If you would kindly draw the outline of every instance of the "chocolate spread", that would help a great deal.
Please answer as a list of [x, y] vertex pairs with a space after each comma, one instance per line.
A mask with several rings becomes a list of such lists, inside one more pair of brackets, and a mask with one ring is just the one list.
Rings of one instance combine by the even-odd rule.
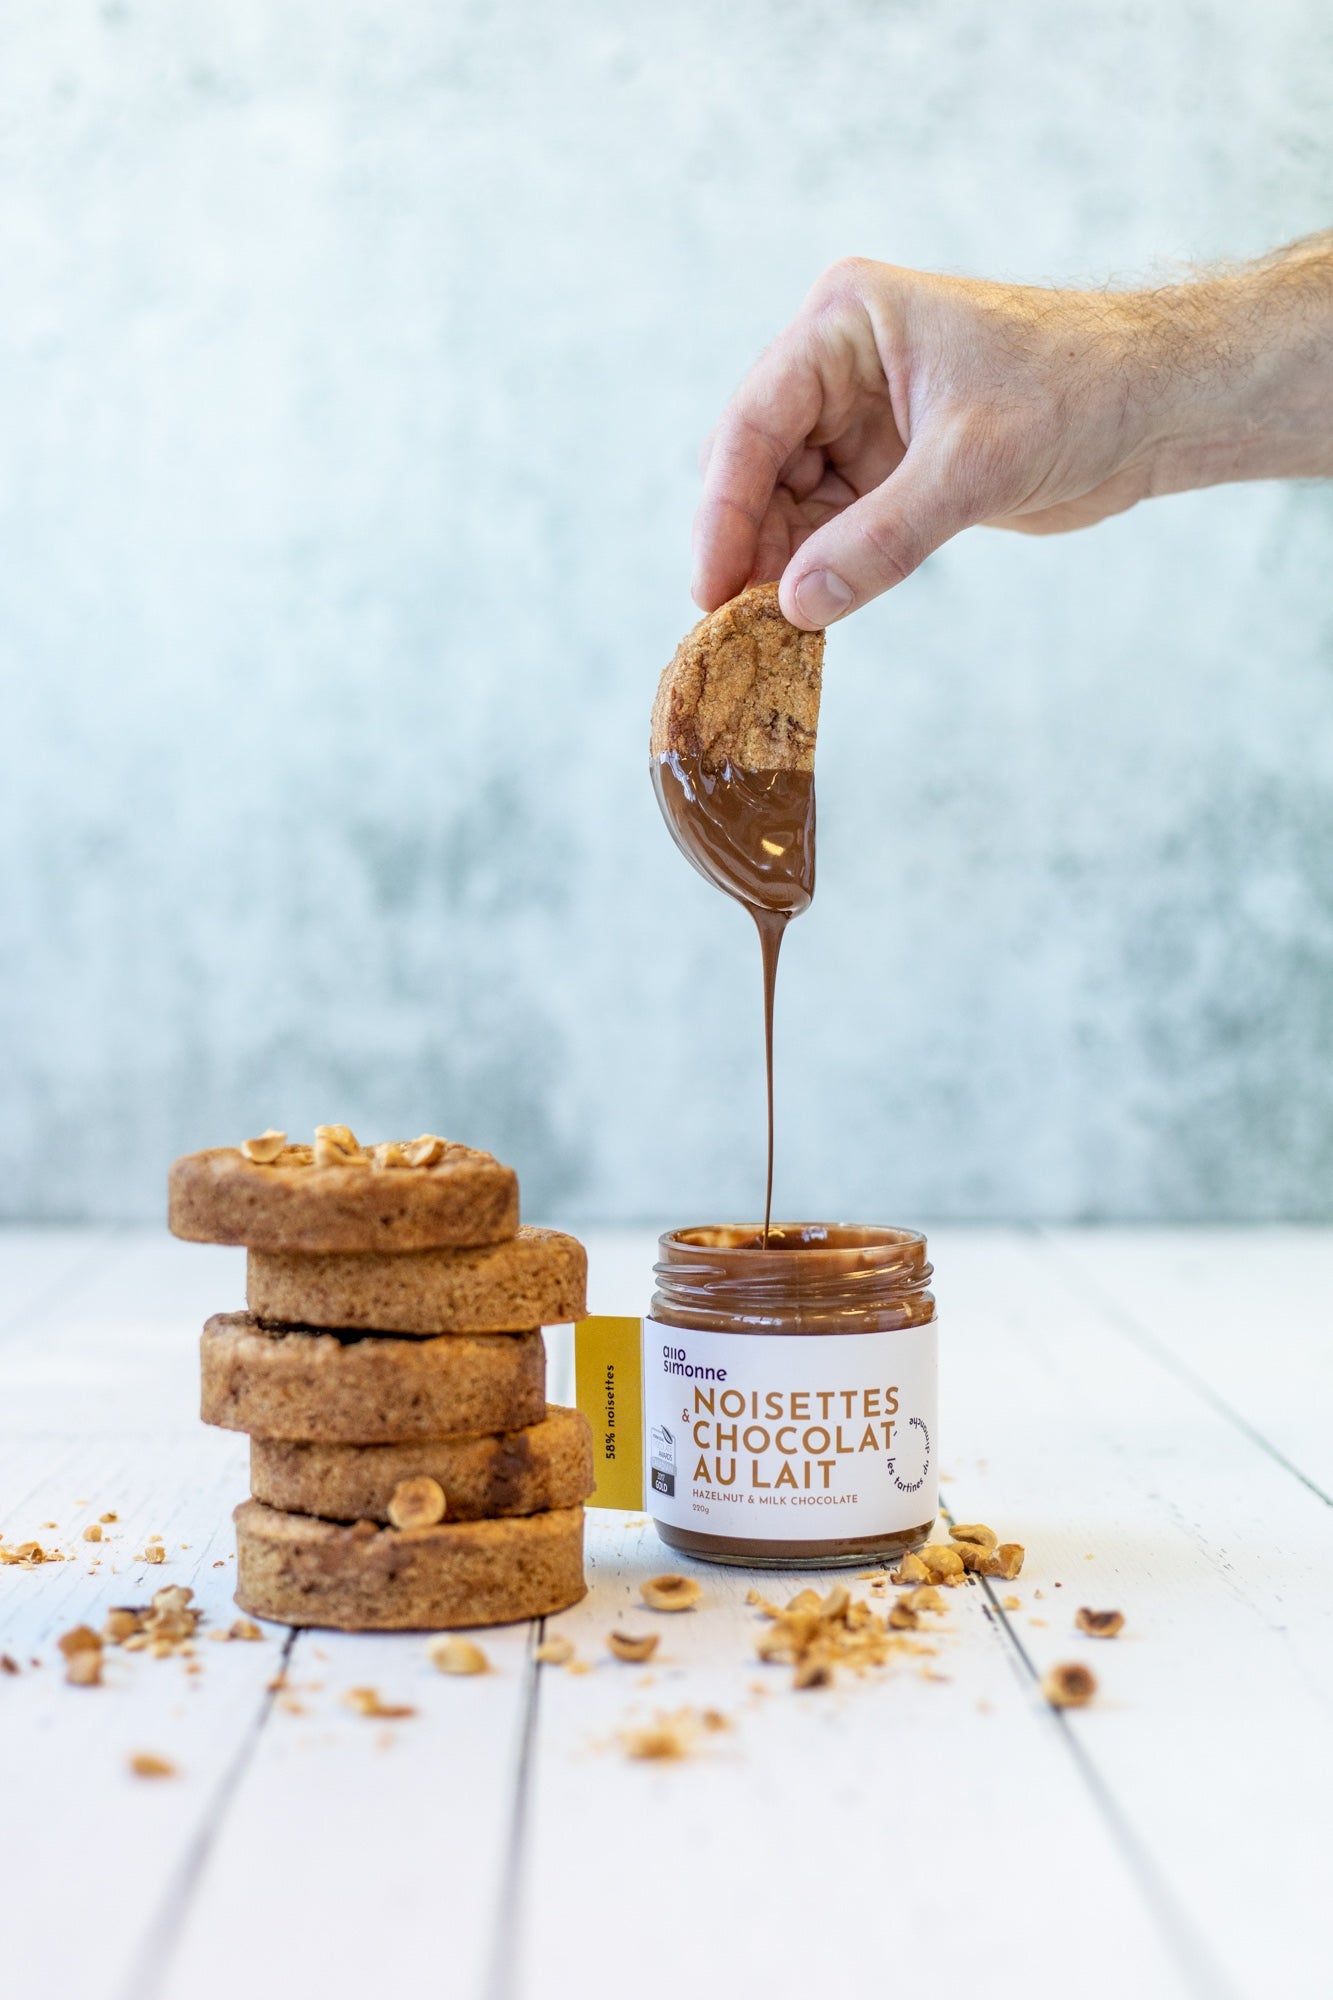
[[813, 773], [792, 770], [744, 771], [725, 763], [717, 770], [707, 769], [700, 758], [673, 751], [653, 760], [653, 784], [667, 824], [679, 848], [705, 878], [748, 908], [759, 931], [763, 973], [767, 1115], [767, 1162], [763, 1246], [767, 1247], [771, 1222], [774, 1150], [773, 1058], [773, 1014], [778, 955], [788, 922], [810, 906], [815, 883], [815, 797]]

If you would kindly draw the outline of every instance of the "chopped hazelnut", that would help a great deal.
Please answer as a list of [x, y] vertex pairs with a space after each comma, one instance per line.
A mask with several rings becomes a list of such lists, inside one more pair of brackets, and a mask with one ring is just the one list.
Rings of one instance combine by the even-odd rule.
[[534, 1656], [538, 1662], [555, 1666], [566, 1666], [574, 1657], [575, 1649], [570, 1639], [563, 1634], [554, 1634], [537, 1647]]
[[640, 1587], [640, 1594], [645, 1604], [652, 1609], [665, 1612], [678, 1612], [694, 1608], [700, 1600], [700, 1586], [695, 1579], [675, 1574], [664, 1574], [644, 1581]]
[[445, 1141], [435, 1135], [423, 1134], [413, 1141], [406, 1143], [402, 1149], [408, 1165], [414, 1168], [432, 1167], [441, 1157], [445, 1149]]
[[269, 1127], [265, 1132], [257, 1137], [245, 1140], [240, 1148], [246, 1158], [255, 1164], [270, 1164], [276, 1161], [286, 1145], [286, 1133]]
[[987, 1558], [981, 1567], [981, 1573], [988, 1576], [997, 1576], [1005, 1580], [1012, 1580], [1020, 1574], [1026, 1552], [1021, 1544], [1006, 1543], [1000, 1545]]
[[447, 1509], [445, 1492], [436, 1480], [425, 1474], [400, 1481], [394, 1489], [388, 1508], [390, 1523], [400, 1530], [433, 1527], [444, 1519]]
[[119, 1517], [115, 1511], [108, 1511], [99, 1516], [99, 1521], [103, 1524], [108, 1524], [117, 1522]]
[[946, 1605], [935, 1586], [927, 1584], [916, 1587], [908, 1592], [900, 1601], [913, 1610], [918, 1612], [929, 1612], [942, 1615], [946, 1610]]
[[440, 1672], [451, 1675], [475, 1675], [489, 1671], [489, 1661], [480, 1647], [465, 1638], [448, 1636], [432, 1640], [426, 1649], [431, 1662]]
[[923, 1580], [952, 1587], [960, 1583], [965, 1572], [962, 1557], [958, 1549], [939, 1544], [928, 1544], [920, 1552], [920, 1560], [927, 1573]]
[[101, 1684], [103, 1656], [100, 1644], [96, 1647], [77, 1651], [67, 1656], [65, 1679], [68, 1684], [74, 1686], [93, 1686]]
[[1087, 1705], [1098, 1691], [1095, 1677], [1087, 1667], [1079, 1663], [1064, 1663], [1052, 1667], [1041, 1680], [1041, 1691], [1049, 1703], [1057, 1708], [1081, 1707]]
[[607, 1646], [614, 1656], [623, 1661], [631, 1663], [644, 1663], [651, 1659], [658, 1647], [659, 1639], [657, 1634], [632, 1635], [619, 1631], [613, 1631], [607, 1635]]
[[931, 1582], [931, 1574], [919, 1555], [913, 1552], [907, 1552], [900, 1559], [898, 1568], [891, 1573], [890, 1580], [897, 1585], [910, 1585]]
[[950, 1528], [951, 1539], [956, 1543], [964, 1543], [979, 1546], [987, 1550], [994, 1549], [998, 1542], [998, 1537], [992, 1529], [982, 1524], [956, 1524]]
[[1123, 1613], [1117, 1610], [1098, 1611], [1082, 1606], [1076, 1614], [1075, 1622], [1078, 1629], [1091, 1636], [1106, 1639], [1115, 1638], [1123, 1628], [1125, 1621]]
[[368, 1161], [355, 1136], [346, 1125], [322, 1125], [316, 1127], [313, 1154], [314, 1165], [318, 1168], [350, 1165], [365, 1166]]
[[62, 1654], [68, 1661], [80, 1652], [89, 1651], [101, 1652], [103, 1643], [101, 1636], [86, 1624], [81, 1624], [72, 1628], [61, 1636], [57, 1643]]
[[918, 1628], [920, 1621], [919, 1612], [905, 1599], [901, 1599], [893, 1604], [888, 1614], [888, 1624], [891, 1629], [914, 1630]]
[[817, 1659], [810, 1659], [800, 1662], [797, 1666], [792, 1681], [793, 1688], [799, 1690], [808, 1690], [830, 1686], [834, 1680], [833, 1672], [828, 1663]]
[[95, 1523], [90, 1523], [83, 1528], [82, 1539], [89, 1543], [100, 1543], [103, 1538], [101, 1525]]

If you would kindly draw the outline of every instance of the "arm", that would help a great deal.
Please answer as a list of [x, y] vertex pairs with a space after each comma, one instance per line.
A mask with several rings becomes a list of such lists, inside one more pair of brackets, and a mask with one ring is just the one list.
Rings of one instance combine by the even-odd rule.
[[1088, 525], [1150, 496], [1236, 480], [1333, 475], [1333, 232], [1299, 242], [1256, 263], [1184, 284], [1132, 292], [1065, 291], [938, 277], [850, 258], [819, 279], [795, 321], [756, 364], [728, 406], [703, 452], [704, 490], [695, 524], [694, 596], [712, 610], [752, 581], [780, 580], [783, 611], [798, 626], [827, 625], [903, 579], [949, 537], [976, 523], [1046, 534]]

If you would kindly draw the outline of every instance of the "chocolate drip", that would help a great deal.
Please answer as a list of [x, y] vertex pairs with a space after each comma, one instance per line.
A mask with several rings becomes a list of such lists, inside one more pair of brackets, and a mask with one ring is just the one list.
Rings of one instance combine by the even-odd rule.
[[798, 771], [742, 771], [725, 762], [716, 770], [707, 769], [702, 759], [674, 751], [653, 760], [653, 783], [664, 817], [679, 848], [706, 879], [749, 908], [759, 931], [763, 972], [767, 1111], [767, 1167], [763, 1245], [767, 1245], [771, 1221], [774, 1153], [773, 1020], [778, 957], [787, 924], [811, 904], [815, 877], [815, 798], [813, 773]]

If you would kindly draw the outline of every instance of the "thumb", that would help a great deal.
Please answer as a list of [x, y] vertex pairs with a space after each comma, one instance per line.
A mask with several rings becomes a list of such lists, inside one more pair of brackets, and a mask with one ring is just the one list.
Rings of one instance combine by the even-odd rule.
[[829, 625], [904, 580], [938, 547], [978, 517], [948, 476], [946, 455], [922, 439], [913, 446], [887, 480], [813, 532], [787, 564], [780, 584], [780, 604], [785, 616], [798, 627], [812, 629]]

